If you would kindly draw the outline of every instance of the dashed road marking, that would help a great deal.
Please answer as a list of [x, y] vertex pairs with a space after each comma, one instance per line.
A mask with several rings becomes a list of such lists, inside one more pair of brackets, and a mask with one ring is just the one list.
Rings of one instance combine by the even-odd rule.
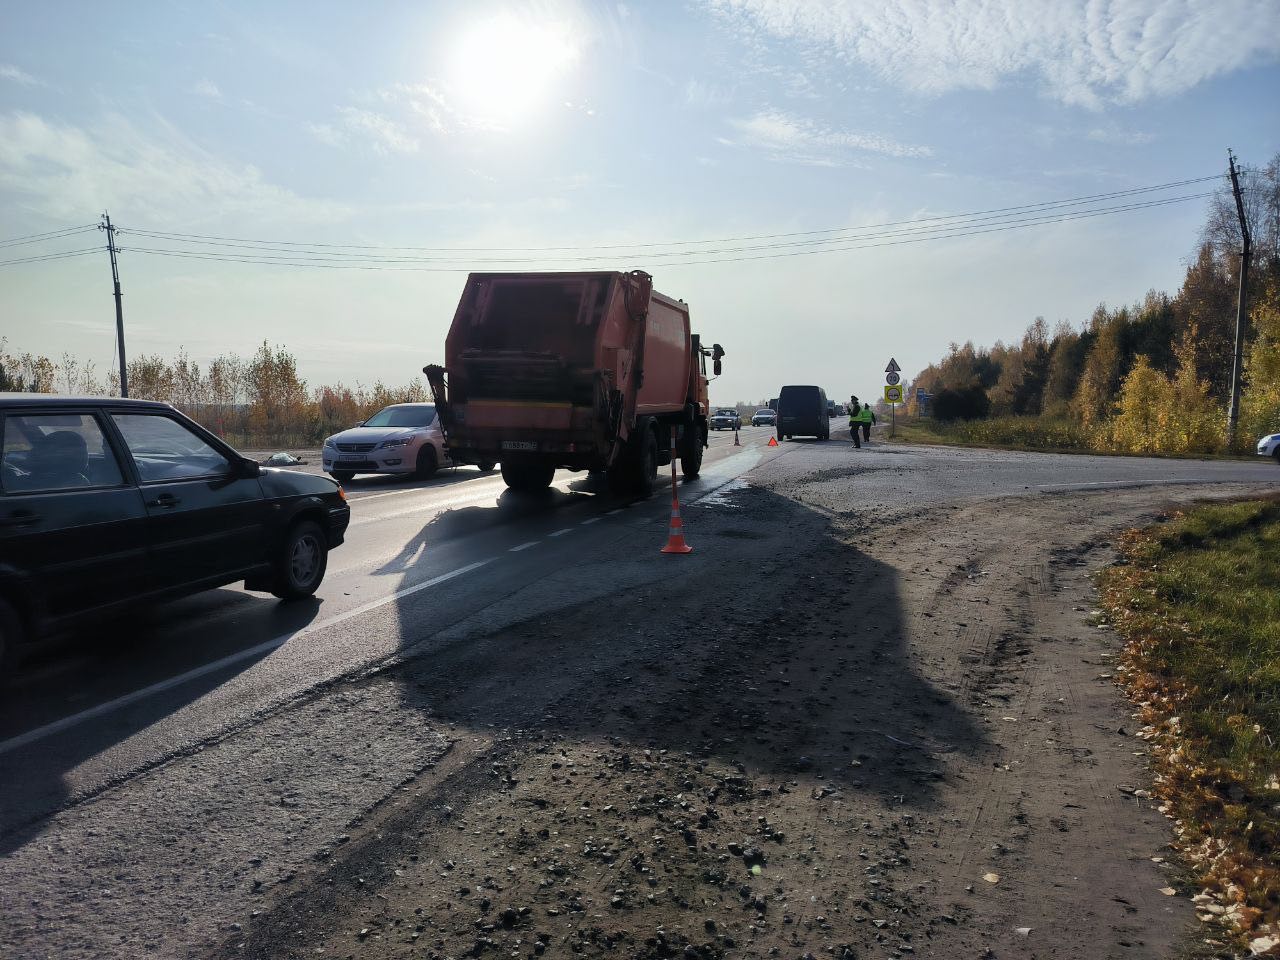
[[564, 528], [554, 532], [548, 535], [551, 537], [557, 537], [562, 536], [571, 532], [573, 528]]
[[531, 541], [509, 548], [508, 552], [519, 552], [537, 545], [541, 542], [539, 541]]

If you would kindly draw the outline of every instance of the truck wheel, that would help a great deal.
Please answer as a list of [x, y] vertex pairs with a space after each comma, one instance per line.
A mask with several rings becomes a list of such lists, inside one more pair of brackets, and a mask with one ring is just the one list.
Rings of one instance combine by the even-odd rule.
[[549, 487], [554, 475], [554, 465], [537, 461], [520, 461], [502, 461], [501, 466], [501, 475], [506, 485], [513, 490], [523, 492], [534, 492]]
[[482, 460], [477, 463], [478, 468], [482, 473], [486, 473], [490, 472], [494, 469], [496, 462], [488, 460]]
[[699, 474], [704, 452], [701, 427], [696, 423], [686, 425], [683, 437], [679, 444], [679, 452], [682, 475], [686, 478], [691, 479], [696, 478]]
[[342, 470], [332, 470], [329, 474], [335, 481], [341, 484], [346, 483], [351, 481], [355, 475], [354, 471]]
[[16, 609], [6, 600], [0, 597], [0, 685], [6, 680], [17, 660], [17, 651], [22, 638], [22, 621]]
[[300, 600], [311, 596], [315, 593], [323, 579], [326, 571], [328, 546], [320, 526], [315, 521], [303, 520], [290, 528], [275, 558], [275, 573], [270, 593], [283, 600]]
[[657, 440], [652, 431], [646, 431], [640, 455], [636, 464], [638, 471], [635, 477], [635, 491], [638, 496], [645, 498], [651, 497], [657, 484], [658, 458], [658, 449]]
[[416, 479], [427, 479], [434, 475], [439, 465], [434, 447], [428, 444], [419, 451], [413, 476]]

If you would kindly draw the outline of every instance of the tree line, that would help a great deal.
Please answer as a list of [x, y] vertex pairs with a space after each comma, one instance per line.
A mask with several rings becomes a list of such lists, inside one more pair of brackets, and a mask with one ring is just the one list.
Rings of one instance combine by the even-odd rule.
[[[419, 379], [402, 386], [388, 386], [379, 381], [370, 387], [339, 384], [312, 388], [298, 374], [296, 360], [286, 348], [264, 341], [250, 358], [224, 352], [203, 368], [182, 350], [171, 362], [157, 355], [142, 355], [129, 360], [126, 369], [130, 397], [168, 402], [229, 441], [244, 446], [304, 446], [318, 444], [326, 435], [350, 427], [390, 403], [430, 401], [428, 391]], [[100, 375], [92, 362], [84, 363], [66, 352], [59, 361], [31, 353], [9, 354], [0, 339], [0, 391], [38, 392], [93, 396], [119, 396], [119, 372]]]
[[[1213, 196], [1195, 255], [1189, 261], [1181, 287], [1174, 295], [1152, 290], [1136, 303], [1115, 308], [1099, 305], [1081, 329], [1062, 321], [1051, 329], [1042, 316], [1033, 320], [1019, 342], [983, 348], [952, 343], [947, 355], [921, 372], [912, 385], [933, 395], [930, 413], [943, 422], [966, 421], [965, 431], [997, 442], [1002, 436], [1032, 445], [1085, 447], [1126, 452], [1214, 453], [1227, 449], [1226, 413], [1230, 397], [1242, 241], [1233, 194], [1225, 187]], [[1280, 157], [1278, 153], [1265, 168], [1245, 168], [1242, 185], [1254, 248], [1248, 288], [1249, 320], [1244, 342], [1243, 389], [1236, 450], [1250, 448], [1258, 435], [1280, 430]]]

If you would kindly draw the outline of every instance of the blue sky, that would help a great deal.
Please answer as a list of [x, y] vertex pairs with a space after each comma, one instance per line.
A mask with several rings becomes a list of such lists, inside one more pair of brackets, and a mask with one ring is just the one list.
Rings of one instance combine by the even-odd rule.
[[[697, 241], [851, 228], [1106, 193], [1221, 173], [1228, 145], [1247, 163], [1264, 164], [1280, 147], [1280, 5], [1273, 0], [1082, 0], [929, 3], [918, 0], [722, 0], [613, 4], [543, 3], [7, 4], [0, 33], [0, 240], [94, 222], [105, 208], [119, 227], [129, 353], [174, 354], [181, 345], [200, 363], [226, 350], [249, 355], [264, 338], [291, 348], [311, 383], [404, 382], [438, 359], [466, 269], [649, 269], [659, 290], [689, 301], [695, 327], [729, 351], [713, 400], [760, 400], [785, 382], [818, 382], [835, 395], [872, 394], [891, 354], [909, 374], [941, 356], [950, 341], [1016, 339], [1035, 316], [1081, 323], [1101, 300], [1117, 305], [1178, 284], [1204, 215], [1204, 200], [1026, 229], [805, 256], [766, 240], [747, 262], [696, 263]], [[10, 348], [112, 364], [114, 318], [106, 253], [0, 267], [0, 331]], [[303, 248], [241, 249], [139, 235], [130, 230], [305, 244], [348, 265], [354, 253], [415, 270], [345, 270], [159, 256], [144, 249], [263, 259]], [[91, 247], [102, 237], [90, 232], [0, 249], [0, 260]], [[1177, 197], [1214, 186], [1198, 184], [1137, 199]]]

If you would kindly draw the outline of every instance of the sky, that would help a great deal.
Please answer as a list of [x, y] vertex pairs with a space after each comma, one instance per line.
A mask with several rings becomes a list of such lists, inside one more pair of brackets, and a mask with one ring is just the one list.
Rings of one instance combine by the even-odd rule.
[[[106, 372], [114, 362], [115, 313], [104, 234], [88, 229], [107, 211], [118, 230], [127, 355], [187, 353], [202, 365], [225, 351], [249, 356], [264, 339], [291, 350], [309, 384], [405, 384], [441, 354], [467, 270], [648, 270], [658, 290], [688, 302], [695, 331], [727, 350], [713, 403], [772, 398], [783, 383], [819, 383], [834, 397], [877, 394], [891, 356], [908, 376], [943, 356], [950, 342], [1016, 340], [1034, 318], [1083, 324], [1101, 301], [1118, 307], [1154, 289], [1176, 292], [1205, 216], [1204, 192], [1219, 187], [1230, 147], [1245, 164], [1264, 165], [1280, 148], [1280, 3], [1270, 0], [687, 0], [683, 2], [201, 3], [6, 3], [0, 10], [0, 262], [0, 289], [0, 332], [9, 352], [70, 353]], [[1059, 215], [1118, 206], [1134, 209], [1062, 220]], [[1117, 194], [1081, 205], [1051, 206], [1058, 201]], [[937, 219], [1001, 209], [983, 220]]]

